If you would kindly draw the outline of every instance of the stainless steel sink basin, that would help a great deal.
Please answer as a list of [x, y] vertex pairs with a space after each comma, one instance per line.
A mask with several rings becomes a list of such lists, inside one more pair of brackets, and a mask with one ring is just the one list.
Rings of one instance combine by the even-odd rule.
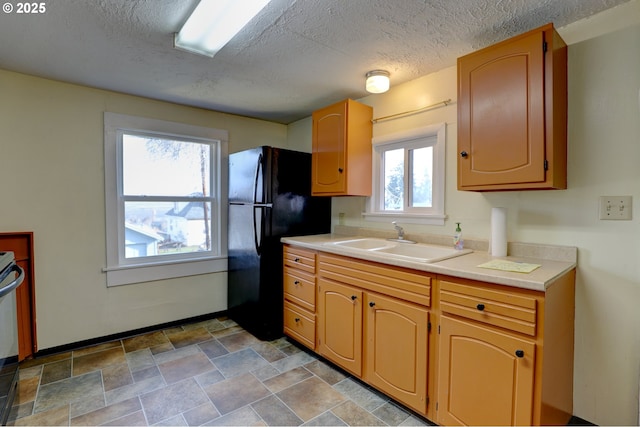
[[377, 238], [359, 238], [355, 239], [331, 242], [327, 244], [342, 248], [351, 253], [363, 252], [368, 254], [372, 258], [381, 257], [401, 259], [420, 262], [431, 263], [473, 252], [469, 249], [463, 250], [457, 250], [449, 247], [417, 243], [411, 244]]

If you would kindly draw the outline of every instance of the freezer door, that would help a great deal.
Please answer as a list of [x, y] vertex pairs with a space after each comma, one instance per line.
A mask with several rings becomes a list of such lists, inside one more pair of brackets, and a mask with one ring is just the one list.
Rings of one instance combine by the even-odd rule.
[[265, 203], [265, 194], [264, 169], [267, 147], [258, 147], [258, 148], [231, 154], [229, 157], [229, 193], [228, 195], [230, 203]]

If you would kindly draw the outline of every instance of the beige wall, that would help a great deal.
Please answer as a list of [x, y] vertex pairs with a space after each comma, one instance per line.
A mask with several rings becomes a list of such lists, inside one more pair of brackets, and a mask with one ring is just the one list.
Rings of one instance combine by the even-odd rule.
[[287, 127], [282, 125], [57, 82], [0, 70], [0, 154], [2, 161], [0, 172], [0, 232], [31, 231], [35, 232], [35, 264], [38, 344], [40, 350], [226, 309], [226, 273], [222, 273], [107, 288], [105, 283], [105, 228], [103, 112], [108, 111], [229, 130], [229, 152], [260, 145], [286, 146]]
[[[640, 355], [640, 221], [640, 168], [640, 114], [639, 107], [640, 67], [638, 49], [640, 37], [640, 0], [632, 2], [559, 30], [569, 45], [569, 189], [564, 191], [485, 193], [458, 192], [456, 188], [456, 104], [374, 126], [374, 136], [435, 123], [447, 122], [446, 226], [407, 225], [406, 230], [452, 235], [455, 222], [461, 222], [466, 236], [487, 239], [489, 235], [489, 217], [492, 206], [505, 206], [509, 208], [508, 240], [577, 246], [579, 250], [576, 304], [575, 371], [574, 414], [600, 425], [629, 425], [638, 423], [638, 388]], [[35, 231], [38, 334], [41, 349], [226, 309], [226, 273], [109, 288], [105, 286], [104, 192], [102, 112], [109, 111], [227, 129], [230, 135], [230, 152], [259, 145], [270, 145], [310, 151], [310, 118], [285, 126], [26, 76], [0, 70], [0, 148], [2, 153], [0, 231]], [[387, 93], [362, 99], [374, 107], [374, 117], [402, 112], [450, 98], [456, 100], [456, 73], [454, 67], [397, 86]], [[633, 221], [611, 222], [597, 220], [597, 202], [600, 195], [633, 195], [635, 212]], [[333, 198], [334, 223], [339, 212], [344, 212], [347, 225], [382, 227], [389, 225], [364, 221], [360, 214], [364, 206], [364, 198]]]
[[[490, 237], [490, 214], [492, 206], [508, 207], [508, 236], [511, 241], [577, 246], [579, 255], [577, 279], [574, 384], [574, 414], [599, 425], [638, 425], [638, 386], [640, 371], [640, 172], [638, 165], [640, 154], [640, 0], [635, 1], [558, 30], [569, 45], [569, 134], [568, 191], [548, 191], [488, 193], [459, 192], [456, 187], [456, 104], [395, 120], [374, 124], [374, 136], [441, 122], [447, 122], [446, 225], [442, 227], [405, 224], [406, 231], [453, 235], [456, 222], [461, 222], [464, 236], [485, 239]], [[456, 68], [452, 67], [393, 88], [385, 94], [369, 96], [360, 100], [374, 107], [374, 117], [381, 117], [430, 105], [450, 98], [456, 100]], [[602, 195], [632, 195], [635, 211], [633, 221], [598, 221], [598, 198]], [[365, 198], [333, 198], [333, 222], [337, 224], [338, 212], [344, 212], [346, 225], [392, 229], [390, 224], [368, 222], [360, 215], [365, 205]], [[311, 121], [306, 119], [296, 123], [297, 133], [305, 126], [309, 136]]]

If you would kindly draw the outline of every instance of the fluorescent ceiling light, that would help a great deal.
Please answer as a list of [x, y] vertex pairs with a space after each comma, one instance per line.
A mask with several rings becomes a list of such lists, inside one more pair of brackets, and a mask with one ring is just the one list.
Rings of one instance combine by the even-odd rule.
[[254, 16], [258, 14], [270, 0], [201, 0], [180, 31], [174, 35], [174, 47], [206, 56], [212, 57], [238, 33]]

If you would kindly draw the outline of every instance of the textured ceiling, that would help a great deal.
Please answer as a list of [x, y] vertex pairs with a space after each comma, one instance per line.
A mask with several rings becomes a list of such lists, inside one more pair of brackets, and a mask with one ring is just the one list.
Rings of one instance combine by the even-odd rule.
[[385, 69], [391, 73], [391, 85], [398, 84], [455, 65], [457, 57], [552, 21], [557, 28], [627, 1], [621, 0], [272, 0], [248, 26], [212, 59], [177, 50], [172, 47], [173, 35], [195, 7], [198, 0], [47, 0], [45, 14], [0, 13], [0, 68], [43, 77], [283, 123], [288, 123], [310, 115], [312, 110], [348, 97], [357, 98], [364, 96], [364, 76], [368, 70]]

